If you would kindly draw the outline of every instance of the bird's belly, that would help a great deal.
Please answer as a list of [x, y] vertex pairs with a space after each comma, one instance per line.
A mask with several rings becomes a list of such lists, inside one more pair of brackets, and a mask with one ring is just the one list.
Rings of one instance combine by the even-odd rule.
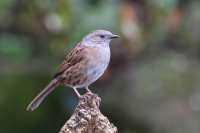
[[104, 64], [96, 63], [92, 65], [91, 64], [87, 66], [85, 70], [82, 74], [83, 74], [84, 79], [85, 79], [87, 80], [83, 80], [80, 84], [78, 84], [74, 87], [79, 88], [87, 87], [88, 86], [99, 78], [104, 72], [108, 65], [108, 63]]
[[94, 56], [90, 56], [86, 58], [88, 59], [83, 61], [85, 62], [79, 62], [85, 65], [79, 65], [77, 64], [72, 68], [78, 70], [76, 71], [77, 73], [75, 74], [71, 74], [73, 75], [69, 77], [71, 78], [70, 81], [72, 82], [65, 82], [66, 84], [67, 85], [71, 87], [80, 88], [86, 87], [88, 86], [95, 81], [103, 74], [107, 67], [110, 60], [110, 51], [107, 51], [107, 55], [102, 52], [106, 52], [106, 51], [100, 52], [98, 50]]
[[104, 72], [107, 67], [108, 64], [97, 64], [93, 66], [89, 69], [88, 68], [87, 75], [89, 78], [90, 76], [89, 80], [91, 80], [93, 82], [97, 80]]
[[[97, 55], [93, 57], [92, 58], [90, 61], [89, 63], [88, 61], [87, 71], [86, 75], [88, 76], [88, 84], [87, 86], [94, 82], [95, 81], [103, 74], [107, 67], [109, 63], [110, 59], [110, 54], [106, 54], [101, 52], [99, 54], [95, 54]], [[107, 53], [111, 52], [109, 51], [110, 52], [105, 52]]]

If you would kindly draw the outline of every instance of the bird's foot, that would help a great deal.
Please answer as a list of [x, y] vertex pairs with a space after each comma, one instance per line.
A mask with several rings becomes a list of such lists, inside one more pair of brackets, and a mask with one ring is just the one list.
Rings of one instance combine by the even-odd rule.
[[79, 99], [84, 99], [88, 96], [86, 95], [93, 95], [93, 93], [87, 92], [86, 94], [82, 95], [79, 96]]
[[88, 95], [93, 95], [93, 93], [87, 92], [86, 94], [82, 95], [79, 96], [79, 104], [81, 100], [87, 100], [88, 96], [87, 98]]
[[99, 100], [99, 104], [101, 102], [101, 98], [99, 97], [96, 98]]
[[89, 99], [93, 98], [97, 99], [96, 103], [98, 107], [99, 107], [99, 106], [101, 102], [101, 98], [97, 96], [99, 95], [98, 94], [94, 94], [94, 93], [87, 92], [86, 94], [82, 95], [79, 96], [79, 102], [77, 103], [80, 103], [84, 101], [89, 101], [87, 100], [91, 101]]

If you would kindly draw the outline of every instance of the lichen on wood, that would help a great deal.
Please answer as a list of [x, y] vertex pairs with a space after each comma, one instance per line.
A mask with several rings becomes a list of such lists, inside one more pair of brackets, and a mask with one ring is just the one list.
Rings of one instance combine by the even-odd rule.
[[113, 124], [109, 122], [108, 118], [103, 115], [100, 111], [99, 109], [100, 101], [101, 101], [97, 94], [86, 94], [85, 98], [79, 100], [79, 102], [72, 116], [71, 117], [65, 124], [61, 129], [62, 130], [58, 133], [117, 133], [117, 126], [116, 128]]

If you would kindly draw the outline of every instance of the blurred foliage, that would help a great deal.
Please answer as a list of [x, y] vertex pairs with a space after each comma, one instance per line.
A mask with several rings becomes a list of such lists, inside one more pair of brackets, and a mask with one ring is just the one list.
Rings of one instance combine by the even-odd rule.
[[[50, 94], [34, 112], [27, 111], [26, 108], [31, 101], [48, 83], [51, 79], [55, 71], [61, 62], [69, 52], [81, 39], [86, 34], [95, 29], [105, 29], [122, 37], [113, 41], [110, 44], [112, 56], [109, 67], [101, 78], [90, 86], [91, 90], [102, 98], [101, 109], [102, 113], [107, 116], [112, 123], [118, 127], [120, 133], [187, 133], [189, 132], [196, 133], [200, 132], [200, 58], [200, 30], [199, 26], [200, 22], [200, 1], [196, 0], [120, 0], [101, 1], [95, 0], [36, 0], [32, 1], [28, 0], [1, 0], [0, 5], [0, 106], [0, 132], [5, 133], [9, 133], [13, 132], [18, 133], [27, 132], [29, 133], [58, 132], [62, 126], [69, 118], [77, 105], [78, 99], [73, 90], [68, 87], [60, 86]], [[80, 89], [81, 94], [85, 93], [85, 89]]]

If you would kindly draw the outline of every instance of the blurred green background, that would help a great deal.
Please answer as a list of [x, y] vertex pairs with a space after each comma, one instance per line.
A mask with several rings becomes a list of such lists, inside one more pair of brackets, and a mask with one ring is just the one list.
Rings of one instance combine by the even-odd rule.
[[[119, 133], [200, 133], [200, 0], [194, 0], [118, 0], [1, 0], [0, 3], [0, 133], [54, 133], [59, 132], [64, 123], [69, 119], [77, 104], [78, 98], [72, 89], [63, 85], [58, 87], [49, 95], [35, 111], [26, 111], [28, 105], [33, 99], [50, 81], [59, 65], [75, 45], [80, 41], [83, 36], [96, 29], [104, 29], [121, 36], [121, 38], [112, 41], [110, 45], [112, 54], [110, 65], [102, 77], [89, 87], [93, 92], [99, 94], [102, 100], [100, 108], [103, 114], [108, 117], [113, 124], [118, 127]], [[86, 93], [84, 89], [79, 89], [82, 94]]]

